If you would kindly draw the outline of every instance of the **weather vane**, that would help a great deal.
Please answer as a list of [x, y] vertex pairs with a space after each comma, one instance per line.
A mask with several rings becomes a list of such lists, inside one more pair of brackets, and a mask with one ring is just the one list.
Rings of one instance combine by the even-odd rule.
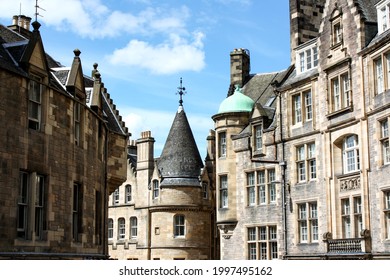
[[178, 90], [180, 90], [176, 93], [180, 95], [179, 105], [182, 106], [183, 102], [182, 97], [182, 95], [186, 94], [185, 89], [186, 88], [182, 86], [182, 78], [180, 78], [180, 87], [178, 87]]

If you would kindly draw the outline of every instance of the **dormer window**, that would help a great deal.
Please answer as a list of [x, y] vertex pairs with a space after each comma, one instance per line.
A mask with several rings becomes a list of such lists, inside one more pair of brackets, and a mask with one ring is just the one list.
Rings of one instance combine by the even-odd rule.
[[255, 150], [257, 151], [261, 151], [262, 149], [262, 127], [261, 125], [257, 125], [254, 127], [255, 141]]
[[296, 61], [297, 61], [296, 69], [297, 69], [298, 74], [304, 72], [313, 68], [317, 67], [318, 63], [318, 49], [316, 44], [311, 44], [309, 45], [305, 45], [304, 47], [297, 49], [296, 53], [297, 57]]
[[333, 26], [333, 45], [337, 45], [337, 44], [341, 43], [342, 39], [342, 34], [341, 23], [339, 22], [335, 22]]
[[342, 44], [343, 39], [343, 35], [342, 16], [342, 12], [340, 8], [339, 9], [336, 3], [335, 7], [332, 13], [330, 21], [331, 23], [331, 32], [332, 30], [331, 37], [331, 45], [332, 47], [336, 47]]
[[386, 1], [381, 1], [377, 7], [378, 30], [379, 35], [390, 28], [390, 0], [384, 0]]

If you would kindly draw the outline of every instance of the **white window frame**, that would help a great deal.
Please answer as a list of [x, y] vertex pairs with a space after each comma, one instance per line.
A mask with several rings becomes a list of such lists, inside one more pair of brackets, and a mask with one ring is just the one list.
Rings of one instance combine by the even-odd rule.
[[386, 53], [381, 54], [373, 59], [373, 67], [375, 86], [375, 95], [381, 94], [382, 93], [388, 90], [390, 90], [390, 52], [386, 52]]
[[345, 71], [338, 75], [334, 76], [330, 79], [330, 83], [331, 105], [330, 107], [333, 113], [343, 109], [351, 106], [351, 95], [352, 97], [351, 88], [351, 83], [350, 78], [349, 71]]
[[316, 43], [314, 43], [302, 48], [297, 49], [296, 52], [296, 64], [297, 74], [300, 74], [317, 67], [318, 65], [318, 49]]
[[277, 225], [267, 225], [265, 226], [257, 226], [247, 227], [247, 250], [248, 254], [247, 258], [250, 260], [265, 260], [278, 259], [277, 230]]
[[247, 174], [247, 204], [248, 206], [252, 206], [256, 205], [256, 196], [255, 177], [255, 172], [250, 172], [248, 173]]
[[358, 136], [354, 134], [345, 137], [343, 141], [343, 165], [344, 173], [346, 174], [358, 171], [360, 170], [360, 162], [359, 145]]
[[185, 237], [186, 231], [186, 221], [185, 216], [181, 214], [178, 214], [174, 216], [174, 237], [176, 238]]
[[390, 239], [390, 191], [389, 189], [383, 191], [384, 204], [383, 208], [383, 212], [385, 224], [385, 237], [386, 239]]
[[263, 143], [263, 139], [262, 141], [263, 136], [263, 132], [262, 125], [257, 125], [254, 127], [255, 141], [255, 150], [258, 151], [262, 151]]
[[29, 82], [28, 101], [28, 125], [30, 129], [36, 130], [40, 130], [42, 114], [42, 91], [43, 93], [42, 87], [42, 83], [41, 85], [42, 80], [40, 77], [34, 76], [33, 77]]
[[125, 186], [125, 203], [130, 203], [132, 200], [132, 185], [128, 184], [126, 185]]
[[296, 161], [297, 179], [297, 183], [301, 183], [317, 179], [316, 168], [316, 146], [314, 142], [310, 142], [296, 147]]
[[219, 157], [221, 158], [225, 158], [227, 155], [227, 133], [225, 132], [220, 132], [218, 135], [218, 147]]
[[292, 108], [293, 122], [292, 120], [293, 125], [303, 124], [304, 123], [312, 120], [313, 118], [312, 90], [305, 90], [298, 93], [293, 94], [292, 97]]
[[159, 181], [155, 179], [152, 181], [153, 195], [153, 199], [157, 199], [159, 197], [160, 191]]
[[114, 223], [112, 218], [109, 218], [108, 221], [108, 239], [113, 239], [114, 233]]
[[130, 239], [136, 239], [138, 232], [137, 234], [138, 221], [137, 217], [130, 217]]
[[228, 208], [228, 176], [226, 175], [221, 175], [220, 178], [220, 186], [219, 184], [220, 192], [220, 208]]
[[378, 30], [378, 34], [380, 34], [384, 32], [390, 28], [390, 1], [382, 1], [384, 2], [377, 6], [377, 14]]
[[381, 145], [382, 163], [383, 165], [390, 164], [390, 148], [389, 135], [389, 131], [388, 122], [389, 124], [388, 118], [387, 118], [380, 121], [380, 141]]
[[126, 237], [126, 225], [125, 218], [121, 217], [122, 218], [118, 218], [118, 240], [124, 240]]
[[256, 192], [257, 196], [256, 200], [258, 205], [263, 205], [276, 203], [276, 176], [275, 169], [263, 169], [261, 170], [257, 170], [256, 173], [256, 186], [257, 190]]
[[112, 200], [113, 205], [118, 205], [120, 202], [120, 191], [118, 186], [117, 190], [116, 188], [113, 194], [113, 202]]
[[300, 203], [297, 206], [298, 211], [297, 215], [298, 227], [299, 243], [316, 243], [319, 241], [318, 220], [318, 215], [317, 202], [313, 201], [308, 202]]

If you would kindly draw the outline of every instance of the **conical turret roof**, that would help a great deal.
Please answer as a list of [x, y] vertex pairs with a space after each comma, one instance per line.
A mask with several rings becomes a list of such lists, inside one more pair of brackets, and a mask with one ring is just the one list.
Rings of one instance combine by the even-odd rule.
[[173, 122], [160, 158], [158, 162], [158, 168], [162, 178], [161, 187], [168, 186], [200, 186], [199, 176], [203, 165], [195, 140], [186, 115], [182, 105], [180, 105]]

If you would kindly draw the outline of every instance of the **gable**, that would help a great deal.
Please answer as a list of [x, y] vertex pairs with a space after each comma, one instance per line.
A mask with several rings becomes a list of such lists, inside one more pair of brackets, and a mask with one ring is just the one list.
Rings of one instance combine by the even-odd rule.
[[41, 46], [41, 42], [37, 41], [35, 45], [29, 59], [29, 63], [30, 65], [45, 71], [46, 69], [46, 57], [44, 53], [43, 52], [43, 47]]

